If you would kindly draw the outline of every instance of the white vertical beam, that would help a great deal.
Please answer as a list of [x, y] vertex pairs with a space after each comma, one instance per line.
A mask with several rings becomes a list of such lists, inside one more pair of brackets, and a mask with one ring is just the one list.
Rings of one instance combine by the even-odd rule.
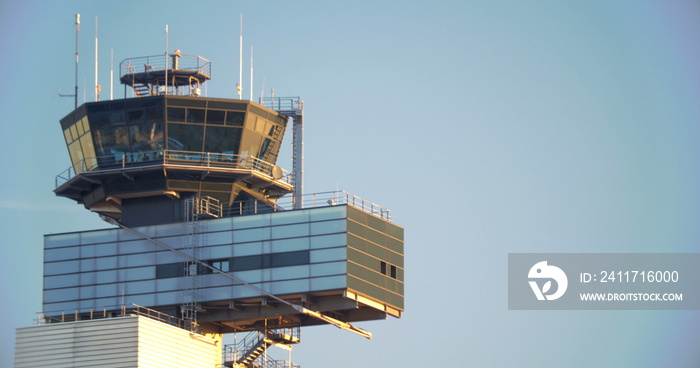
[[166, 96], [168, 93], [168, 54], [169, 44], [168, 46], [169, 38], [169, 28], [167, 23], [165, 26], [165, 49], [164, 60], [165, 80], [164, 84], [165, 89], [164, 89]]
[[251, 46], [250, 53], [251, 53], [250, 58], [250, 101], [253, 101], [254, 97], [253, 78], [254, 71], [253, 62], [254, 64], [253, 55], [253, 46]]
[[113, 47], [110, 51], [110, 100], [113, 100], [113, 83], [114, 77], [113, 79], [114, 71], [114, 62]]
[[79, 58], [78, 45], [80, 25], [80, 15], [81, 14], [77, 13], [75, 23], [76, 37], [75, 60], [75, 102], [74, 100], [75, 105], [74, 109], [77, 109], [78, 101], [78, 70]]
[[99, 101], [99, 92], [98, 71], [98, 18], [96, 15], [95, 20], [95, 86], [94, 90], [95, 94], [95, 101]]

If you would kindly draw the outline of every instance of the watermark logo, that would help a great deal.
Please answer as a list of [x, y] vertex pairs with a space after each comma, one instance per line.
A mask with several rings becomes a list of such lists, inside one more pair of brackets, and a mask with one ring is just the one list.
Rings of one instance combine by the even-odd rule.
[[700, 252], [696, 253], [508, 253], [508, 310], [700, 310], [700, 290], [697, 286], [697, 280], [700, 280]]
[[[541, 261], [532, 266], [528, 274], [529, 283], [534, 293], [538, 300], [555, 300], [564, 295], [568, 286], [568, 280], [566, 274], [558, 267], [552, 265], [548, 265], [546, 261]], [[552, 287], [552, 279], [557, 283], [556, 291], [548, 294]], [[536, 281], [531, 279], [548, 280], [540, 287]]]

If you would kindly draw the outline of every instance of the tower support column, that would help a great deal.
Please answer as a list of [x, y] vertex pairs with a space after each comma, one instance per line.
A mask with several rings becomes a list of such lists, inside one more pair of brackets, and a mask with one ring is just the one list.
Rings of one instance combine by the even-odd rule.
[[294, 187], [293, 192], [293, 209], [299, 209], [303, 208], [303, 170], [304, 172], [303, 164], [304, 160], [303, 153], [304, 155], [303, 122], [303, 112], [293, 117], [293, 166], [293, 174], [294, 179], [293, 183]]

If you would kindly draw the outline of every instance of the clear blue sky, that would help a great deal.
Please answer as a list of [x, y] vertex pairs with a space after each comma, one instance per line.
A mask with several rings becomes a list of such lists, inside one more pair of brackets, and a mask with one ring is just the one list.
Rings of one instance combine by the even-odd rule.
[[[200, 1], [0, 1], [0, 54], [2, 123], [0, 213], [2, 264], [0, 277], [0, 367], [11, 367], [15, 327], [29, 326], [41, 307], [43, 234], [109, 227], [96, 216], [68, 200], [53, 196], [54, 177], [70, 165], [58, 121], [73, 108], [72, 98], [58, 98], [57, 92], [71, 93], [74, 83], [74, 13], [82, 13], [80, 40], [80, 102], [84, 83], [91, 89], [94, 82], [94, 22], [99, 17], [99, 80], [108, 94], [110, 48], [116, 64], [124, 58], [160, 54], [165, 48], [165, 24], [169, 24], [169, 48], [212, 59], [213, 77], [206, 91], [211, 97], [234, 97], [237, 80], [239, 14], [244, 13], [247, 61], [250, 44], [255, 48], [255, 96], [274, 87], [277, 96], [302, 96], [306, 103], [306, 192], [319, 192], [341, 188], [390, 208], [396, 223], [406, 228], [406, 311], [402, 319], [359, 324], [376, 335], [371, 342], [329, 326], [306, 328], [293, 359], [305, 367], [424, 367], [429, 366], [522, 367], [697, 367], [700, 363], [700, 316], [698, 311], [507, 311], [507, 256], [509, 252], [698, 252], [700, 237], [700, 4], [696, 1], [351, 1]], [[116, 97], [123, 97], [123, 87], [115, 86]], [[288, 157], [280, 163], [291, 170]]]

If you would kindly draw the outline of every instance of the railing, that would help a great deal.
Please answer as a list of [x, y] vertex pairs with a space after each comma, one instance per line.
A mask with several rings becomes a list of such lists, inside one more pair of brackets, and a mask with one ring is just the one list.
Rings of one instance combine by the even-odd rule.
[[[338, 205], [348, 205], [391, 222], [390, 210], [386, 208], [345, 191], [333, 191], [308, 194], [303, 196], [304, 208], [313, 208]], [[228, 204], [222, 204], [224, 211], [224, 216], [246, 215], [263, 213], [287, 211], [293, 208], [293, 198], [289, 197], [284, 197], [273, 203], [256, 200], [235, 201]]]
[[[53, 323], [59, 323], [83, 320], [88, 320], [114, 317], [116, 313], [117, 316], [126, 316], [127, 308], [123, 305], [114, 305], [112, 306], [105, 306], [102, 310], [97, 310], [93, 308], [77, 309], [69, 312], [63, 311], [48, 311], [41, 313], [37, 313], [36, 325], [41, 325]], [[115, 312], [117, 309], [120, 312]]]
[[225, 362], [238, 362], [243, 356], [246, 352], [250, 350], [259, 343], [262, 337], [262, 333], [258, 331], [252, 331], [245, 336], [242, 340], [237, 342], [234, 344], [224, 345], [223, 356]]
[[195, 322], [191, 321], [187, 321], [183, 319], [158, 311], [145, 307], [136, 304], [132, 304], [135, 308], [131, 311], [131, 315], [145, 316], [146, 317], [175, 326], [192, 331], [199, 331], [199, 325]]
[[[253, 156], [218, 153], [165, 150], [159, 151], [132, 153], [118, 153], [105, 157], [91, 158], [85, 159], [56, 176], [56, 188], [58, 188], [79, 174], [87, 171], [96, 172], [135, 167], [145, 167], [162, 164], [171, 165], [192, 166], [206, 168], [237, 169], [253, 170], [273, 178], [277, 177], [285, 183], [292, 184], [292, 174], [287, 171]], [[304, 195], [301, 202], [306, 207], [314, 208], [319, 207], [346, 204], [391, 222], [390, 210], [386, 208], [345, 191], [331, 191]], [[256, 200], [237, 201], [221, 204], [224, 217], [284, 211], [293, 209], [292, 197], [283, 197], [275, 202]]]
[[136, 167], [143, 167], [162, 164], [171, 165], [194, 166], [206, 168], [235, 169], [253, 170], [259, 172], [276, 180], [280, 180], [288, 184], [292, 182], [291, 173], [272, 164], [253, 156], [222, 153], [198, 152], [166, 150], [138, 152], [133, 153], [125, 152], [116, 152], [112, 155], [97, 157], [85, 158], [56, 176], [55, 183], [57, 188], [69, 181], [79, 174], [85, 172], [95, 172]]
[[[142, 316], [192, 331], [198, 330], [198, 324], [181, 319], [156, 310], [141, 306], [136, 304], [132, 304], [133, 307], [128, 308], [124, 305], [116, 306], [109, 306], [97, 311], [92, 308], [82, 310], [78, 309], [68, 313], [64, 311], [59, 312], [51, 312], [37, 313], [36, 325], [55, 323], [72, 322], [77, 321], [110, 318], [117, 316]], [[50, 314], [53, 316], [46, 316]]]
[[277, 360], [267, 359], [262, 367], [267, 368], [300, 368], [300, 365], [284, 360]]
[[299, 97], [261, 97], [259, 100], [259, 104], [276, 111], [299, 111], [303, 110], [303, 100]]
[[142, 72], [144, 73], [168, 70], [181, 70], [194, 72], [208, 76], [211, 76], [211, 61], [196, 55], [180, 55], [177, 59], [177, 65], [173, 65], [173, 54], [166, 55], [157, 55], [125, 59], [120, 64], [120, 78], [123, 78], [124, 76]]
[[[210, 168], [215, 168], [248, 169], [259, 172], [271, 177], [280, 176], [277, 180], [281, 180], [291, 184], [291, 173], [259, 158], [249, 155], [243, 155], [220, 153], [179, 151], [167, 150], [165, 154], [164, 164], [173, 164], [192, 165]], [[279, 175], [274, 171], [281, 170]]]
[[216, 199], [209, 196], [202, 197], [193, 198], [193, 214], [198, 217], [206, 217], [217, 218], [222, 216], [222, 207], [219, 200]]

